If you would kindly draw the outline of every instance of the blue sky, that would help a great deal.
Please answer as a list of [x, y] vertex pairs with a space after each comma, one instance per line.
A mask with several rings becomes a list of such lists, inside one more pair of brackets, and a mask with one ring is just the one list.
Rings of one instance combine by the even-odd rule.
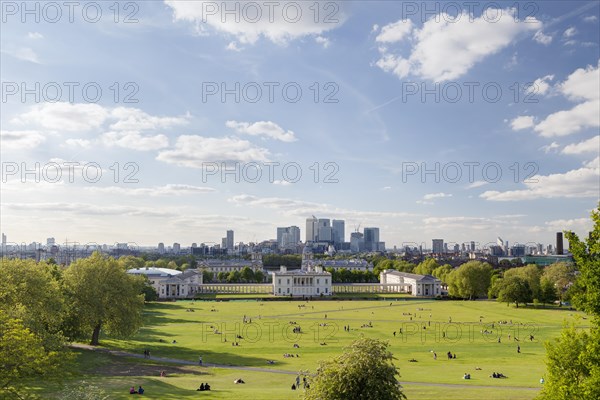
[[[494, 242], [497, 235], [512, 242], [553, 242], [554, 232], [570, 228], [583, 235], [590, 228], [589, 213], [598, 203], [600, 188], [598, 159], [600, 151], [599, 3], [560, 1], [495, 3], [443, 2], [282, 2], [226, 3], [232, 13], [223, 12], [222, 2], [122, 2], [117, 16], [111, 2], [77, 3], [70, 22], [68, 8], [50, 9], [42, 3], [28, 2], [34, 14], [23, 13], [20, 2], [2, 2], [1, 68], [2, 92], [2, 229], [10, 242], [44, 241], [46, 237], [99, 243], [132, 242], [140, 244], [219, 242], [226, 229], [234, 229], [237, 243], [274, 238], [276, 226], [299, 225], [304, 238], [304, 220], [311, 215], [346, 219], [346, 236], [357, 226], [379, 226], [388, 247], [410, 242], [431, 244], [431, 240]], [[222, 167], [239, 170], [239, 177], [223, 173]], [[35, 171], [38, 162], [40, 175], [22, 173], [25, 168]]]

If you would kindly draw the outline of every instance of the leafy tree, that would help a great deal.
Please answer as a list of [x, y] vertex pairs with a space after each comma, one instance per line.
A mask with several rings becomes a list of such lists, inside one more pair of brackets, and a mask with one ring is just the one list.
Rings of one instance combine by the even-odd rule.
[[257, 283], [263, 283], [265, 279], [265, 275], [262, 271], [258, 270], [254, 272], [254, 278]]
[[546, 343], [546, 362], [548, 374], [546, 382], [539, 398], [545, 400], [582, 399], [600, 399], [600, 353], [598, 347], [600, 336], [597, 329], [590, 333], [571, 326], [563, 329], [560, 337]]
[[545, 268], [542, 275], [542, 281], [545, 280], [553, 284], [555, 288], [560, 300], [562, 300], [567, 290], [575, 281], [575, 269], [574, 265], [563, 262], [557, 262]]
[[247, 266], [243, 268], [240, 274], [240, 277], [243, 282], [254, 282], [255, 279], [253, 270], [249, 267]]
[[370, 400], [397, 400], [406, 398], [397, 380], [398, 370], [392, 363], [393, 355], [388, 349], [389, 343], [377, 339], [365, 338], [356, 339], [342, 354], [331, 361], [322, 362], [315, 377], [310, 380], [310, 387], [305, 391], [304, 400], [353, 400], [357, 399]]
[[560, 337], [551, 342], [546, 343], [547, 357], [546, 363], [549, 376], [539, 398], [547, 400], [579, 398], [584, 399], [600, 399], [600, 203], [597, 209], [592, 212], [592, 218], [594, 226], [587, 239], [582, 241], [572, 232], [565, 232], [576, 266], [580, 273], [575, 284], [574, 304], [594, 317], [590, 332], [579, 331], [573, 326], [563, 329]]
[[498, 301], [509, 303], [514, 302], [517, 308], [519, 307], [519, 303], [525, 303], [532, 301], [532, 291], [527, 280], [517, 275], [513, 275], [498, 280]]
[[42, 340], [44, 347], [49, 351], [58, 351], [62, 349], [65, 341], [62, 331], [62, 324], [66, 316], [66, 308], [59, 280], [63, 278], [58, 266], [38, 263], [32, 260], [9, 259], [1, 259], [0, 264], [0, 309], [4, 311], [8, 317], [19, 319], [25, 327]]
[[75, 261], [64, 273], [64, 282], [68, 301], [70, 305], [70, 316], [69, 327], [74, 338], [82, 338], [91, 334], [91, 345], [98, 345], [100, 332], [102, 328], [112, 335], [126, 337], [136, 333], [142, 322], [141, 315], [145, 298], [142, 294], [143, 278], [127, 274], [114, 258], [104, 256], [97, 251], [88, 258]]
[[449, 294], [452, 296], [471, 299], [486, 296], [491, 283], [492, 269], [490, 265], [486, 263], [478, 261], [469, 261], [451, 272], [448, 276]]
[[443, 282], [445, 283], [447, 282], [447, 278], [450, 273], [453, 269], [451, 265], [447, 264], [438, 267], [433, 270], [432, 275], [439, 279]]
[[394, 269], [395, 269], [402, 272], [412, 273], [413, 272], [415, 268], [415, 264], [409, 262], [404, 260], [395, 260], [394, 263]]
[[222, 282], [226, 281], [229, 275], [227, 272], [222, 271], [217, 274], [217, 279], [221, 282]]
[[521, 278], [527, 282], [531, 291], [531, 300], [536, 299], [540, 300], [540, 291], [541, 285], [540, 281], [542, 273], [539, 267], [538, 268], [535, 264], [531, 264], [526, 266], [517, 268], [513, 268], [508, 270], [504, 272], [504, 278], [508, 278], [510, 277], [517, 276]]
[[240, 282], [241, 277], [241, 273], [238, 271], [231, 271], [227, 276], [227, 283], [236, 283]]
[[145, 267], [145, 261], [141, 258], [128, 255], [129, 256], [123, 256], [118, 259], [119, 263], [123, 268], [127, 270], [131, 269], [140, 268], [140, 269]]
[[23, 385], [28, 379], [35, 378], [39, 379], [49, 375], [57, 374], [63, 362], [61, 352], [55, 351], [47, 351], [41, 338], [24, 325], [23, 321], [8, 316], [4, 311], [0, 309], [0, 372], [0, 398], [24, 398], [19, 394], [23, 389]]
[[211, 271], [204, 269], [202, 270], [203, 282], [204, 283], [211, 283], [213, 279], [214, 274]]
[[538, 300], [545, 304], [548, 303], [552, 303], [558, 299], [557, 290], [554, 284], [549, 280], [545, 278], [542, 278], [540, 288], [540, 297]]
[[155, 289], [150, 283], [147, 277], [145, 275], [142, 289], [142, 293], [144, 296], [144, 301], [147, 302], [156, 301], [159, 299], [159, 295]]
[[431, 258], [427, 258], [422, 262], [414, 269], [414, 273], [424, 275], [431, 275], [435, 269], [439, 267], [439, 265], [435, 259]]

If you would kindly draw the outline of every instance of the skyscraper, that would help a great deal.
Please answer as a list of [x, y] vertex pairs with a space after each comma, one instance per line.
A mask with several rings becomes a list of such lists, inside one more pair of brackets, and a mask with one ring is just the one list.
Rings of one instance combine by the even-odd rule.
[[561, 232], [557, 232], [556, 235], [556, 254], [558, 255], [562, 255], [564, 254], [563, 249], [563, 233]]
[[307, 218], [306, 221], [306, 242], [312, 242], [316, 241], [316, 237], [318, 233], [318, 221], [316, 217], [312, 215], [312, 218]]
[[365, 251], [378, 251], [379, 235], [379, 228], [371, 227], [364, 227], [364, 235]]
[[295, 226], [288, 227], [277, 227], [277, 242], [279, 247], [282, 248], [289, 246], [293, 246], [297, 245], [300, 241], [300, 231], [299, 227]]
[[226, 235], [226, 247], [229, 252], [233, 252], [234, 248], [234, 231], [232, 230], [227, 230]]
[[353, 232], [351, 233], [350, 244], [350, 250], [353, 252], [360, 252], [364, 251], [365, 244], [364, 240], [364, 236], [362, 233], [358, 232]]
[[333, 236], [333, 240], [334, 244], [339, 244], [345, 241], [345, 221], [343, 220], [336, 220], [335, 218], [332, 222]]
[[165, 252], [165, 248], [164, 243], [160, 242], [158, 245], [158, 253], [160, 254], [164, 254]]
[[432, 242], [432, 252], [435, 254], [442, 254], [444, 251], [444, 240], [442, 239], [433, 239]]

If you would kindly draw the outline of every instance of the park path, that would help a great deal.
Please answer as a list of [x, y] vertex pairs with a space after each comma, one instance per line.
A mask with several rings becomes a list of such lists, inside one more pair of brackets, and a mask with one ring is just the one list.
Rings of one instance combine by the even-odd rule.
[[[100, 352], [119, 357], [129, 357], [143, 359], [149, 359], [153, 361], [183, 365], [198, 366], [198, 362], [186, 360], [171, 358], [151, 356], [147, 358], [140, 354], [108, 349], [79, 343], [73, 343], [69, 346], [75, 349]], [[457, 388], [501, 389], [514, 390], [524, 390], [537, 391], [541, 389], [537, 388], [516, 386], [469, 385], [471, 384], [453, 384], [425, 382], [419, 382], [401, 381], [400, 385], [412, 385], [438, 387]], [[203, 363], [203, 367], [248, 371], [267, 373], [273, 373], [291, 375], [297, 375], [297, 372], [285, 370], [266, 368], [242, 366], [238, 366], [209, 363]]]

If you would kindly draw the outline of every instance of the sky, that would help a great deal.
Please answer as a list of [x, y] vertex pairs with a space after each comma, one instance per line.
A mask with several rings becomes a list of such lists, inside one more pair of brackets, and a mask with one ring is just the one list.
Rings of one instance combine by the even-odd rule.
[[572, 230], [584, 236], [591, 227], [590, 211], [597, 207], [600, 196], [600, 20], [600, 5], [597, 1], [451, 2], [335, 1], [262, 2], [164, 1], [132, 2], [2, 2], [0, 77], [2, 82], [0, 229], [11, 243], [44, 242], [50, 236], [59, 242], [157, 244], [219, 243], [229, 228], [235, 230], [235, 243], [276, 238], [276, 227], [298, 225], [304, 238], [306, 217], [345, 219], [347, 241], [352, 231], [375, 225], [387, 247], [424, 243], [427, 247], [435, 237], [450, 242], [495, 242], [498, 236], [512, 243], [553, 243], [556, 231]]

